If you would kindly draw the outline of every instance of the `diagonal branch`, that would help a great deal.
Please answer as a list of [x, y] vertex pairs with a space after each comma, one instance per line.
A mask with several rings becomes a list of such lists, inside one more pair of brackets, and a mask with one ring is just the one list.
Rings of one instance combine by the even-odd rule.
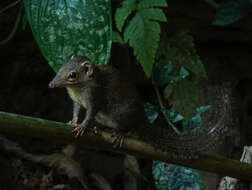
[[122, 149], [113, 149], [111, 144], [112, 140], [111, 134], [102, 130], [100, 136], [96, 135], [86, 135], [81, 137], [77, 139], [72, 136], [71, 131], [71, 127], [67, 124], [30, 117], [9, 113], [4, 112], [0, 112], [0, 131], [2, 132], [46, 139], [54, 141], [58, 141], [66, 143], [73, 143], [81, 147], [88, 148], [94, 148], [94, 149], [111, 151], [126, 154], [124, 153], [135, 155], [135, 156], [153, 160], [158, 160], [166, 162], [172, 163], [219, 174], [233, 177], [252, 182], [252, 165], [250, 164], [242, 163], [236, 160], [229, 159], [221, 156], [204, 154], [205, 155], [201, 155], [199, 159], [191, 160], [180, 160], [169, 157], [169, 153], [162, 152], [157, 150], [152, 146], [144, 142], [131, 138], [125, 138], [125, 140]]

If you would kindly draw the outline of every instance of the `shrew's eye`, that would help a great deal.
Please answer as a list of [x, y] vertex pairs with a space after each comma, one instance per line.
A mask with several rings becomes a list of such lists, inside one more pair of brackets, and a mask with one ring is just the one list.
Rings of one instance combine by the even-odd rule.
[[74, 71], [73, 71], [69, 73], [68, 78], [68, 79], [72, 80], [76, 78], [77, 77], [77, 73]]

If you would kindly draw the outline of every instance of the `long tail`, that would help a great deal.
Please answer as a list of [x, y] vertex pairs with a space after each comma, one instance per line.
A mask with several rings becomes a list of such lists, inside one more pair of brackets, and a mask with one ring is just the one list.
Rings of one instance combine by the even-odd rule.
[[167, 152], [170, 152], [172, 157], [187, 159], [197, 158], [200, 154], [202, 152], [208, 151], [214, 149], [219, 143], [225, 139], [226, 135], [229, 130], [229, 126], [233, 124], [232, 116], [233, 116], [232, 110], [233, 100], [231, 93], [231, 88], [227, 88], [226, 86], [221, 86], [217, 87], [209, 87], [202, 91], [200, 105], [211, 105], [211, 109], [207, 111], [201, 115], [202, 125], [198, 131], [194, 132], [185, 132], [181, 135], [176, 134], [170, 127], [166, 126], [165, 128], [153, 127], [145, 127], [143, 136], [143, 139], [157, 147], [157, 148]]

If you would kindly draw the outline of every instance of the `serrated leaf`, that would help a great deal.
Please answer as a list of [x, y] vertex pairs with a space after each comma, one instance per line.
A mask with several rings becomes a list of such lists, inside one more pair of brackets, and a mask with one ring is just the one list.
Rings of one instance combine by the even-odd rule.
[[124, 25], [126, 20], [131, 13], [135, 10], [136, 10], [136, 0], [124, 0], [121, 7], [116, 10], [115, 17], [115, 22], [116, 26], [121, 33], [123, 26]]
[[166, 86], [164, 90], [164, 94], [163, 92], [164, 96], [164, 99], [167, 99], [172, 95], [174, 86], [171, 84], [170, 84]]
[[152, 69], [154, 62], [156, 51], [158, 46], [158, 42], [160, 37], [159, 35], [160, 31], [160, 27], [159, 23], [152, 21], [148, 20], [141, 15], [141, 12], [138, 12], [130, 22], [126, 28], [124, 34], [124, 39], [127, 43], [128, 40], [131, 47], [132, 46], [134, 50], [134, 54], [141, 65], [147, 77], [150, 77], [152, 73]]
[[26, 14], [34, 36], [39, 46], [42, 53], [45, 57], [52, 68], [57, 72], [61, 65], [68, 61], [73, 54], [78, 55], [84, 55], [88, 57], [96, 64], [105, 64], [109, 59], [112, 40], [112, 25], [110, 5], [110, 0], [100, 0], [72, 1], [58, 0], [54, 1], [50, 0], [25, 0], [24, 2]]
[[215, 20], [213, 22], [214, 25], [223, 26], [225, 26], [231, 24], [248, 15], [251, 10], [251, 5], [249, 2], [249, 0], [228, 0], [230, 1], [225, 1], [222, 3], [220, 5], [217, 11]]
[[173, 104], [172, 108], [179, 112], [185, 119], [187, 121], [193, 117], [196, 113], [196, 111], [197, 105], [196, 105], [199, 95], [199, 91], [197, 87], [191, 82], [187, 80], [182, 80], [174, 84], [174, 92], [175, 100], [173, 103]]
[[172, 64], [179, 68], [183, 67], [187, 69], [197, 75], [201, 77], [205, 77], [206, 76], [206, 72], [204, 66], [201, 61], [198, 55], [194, 45], [192, 36], [189, 35], [184, 31], [177, 33], [170, 41], [168, 45], [167, 50], [166, 58], [171, 61]]
[[126, 28], [124, 34], [124, 41], [127, 42], [128, 42], [130, 39], [131, 43], [136, 43], [139, 38], [140, 40], [143, 34], [144, 36], [144, 21], [140, 14], [138, 12], [129, 23]]
[[155, 67], [153, 71], [153, 74], [152, 79], [154, 84], [157, 85], [161, 86], [165, 84], [166, 84], [172, 80], [171, 75], [173, 69], [173, 65], [171, 64], [169, 60], [161, 60]]
[[114, 31], [113, 30], [112, 37], [112, 42], [114, 43], [118, 43], [122, 45], [124, 44], [123, 40], [119, 33]]
[[142, 12], [140, 12], [143, 18], [144, 17], [146, 19], [154, 20], [158, 21], [165, 22], [167, 21], [166, 17], [161, 9], [157, 8], [150, 8], [146, 9], [140, 11]]
[[[124, 41], [127, 42], [129, 41], [129, 45], [134, 48], [134, 54], [141, 65], [147, 77], [150, 77], [152, 73], [152, 69], [154, 62], [160, 36], [160, 25], [157, 21], [166, 21], [166, 17], [163, 12], [160, 8], [153, 8], [159, 6], [167, 6], [165, 0], [141, 0], [136, 6], [136, 13], [132, 19], [129, 22], [124, 32]], [[118, 14], [116, 19], [118, 19], [117, 24], [118, 29], [121, 31], [126, 19], [132, 11], [129, 10], [135, 10], [135, 2], [130, 4], [129, 8], [124, 7], [124, 14], [122, 10], [118, 10]]]
[[148, 103], [148, 102], [144, 104], [144, 110], [148, 120], [150, 123], [154, 123], [158, 116], [159, 116], [159, 112], [160, 112], [158, 108], [150, 103]]
[[139, 10], [142, 9], [153, 7], [166, 7], [167, 5], [167, 4], [166, 0], [141, 0], [138, 5], [139, 6], [137, 6]]
[[189, 72], [183, 67], [180, 68], [179, 73], [178, 75], [174, 75], [172, 74], [174, 66], [171, 62], [170, 60], [164, 59], [166, 60], [161, 60], [156, 66], [154, 69], [152, 78], [153, 80], [153, 84], [158, 85], [156, 86], [161, 86], [166, 84], [176, 82], [185, 78], [189, 75]]

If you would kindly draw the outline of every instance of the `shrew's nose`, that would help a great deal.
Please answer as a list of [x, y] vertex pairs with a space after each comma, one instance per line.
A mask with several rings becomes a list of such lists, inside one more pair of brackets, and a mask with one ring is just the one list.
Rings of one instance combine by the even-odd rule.
[[52, 82], [50, 82], [48, 86], [51, 88], [55, 88], [55, 84]]

